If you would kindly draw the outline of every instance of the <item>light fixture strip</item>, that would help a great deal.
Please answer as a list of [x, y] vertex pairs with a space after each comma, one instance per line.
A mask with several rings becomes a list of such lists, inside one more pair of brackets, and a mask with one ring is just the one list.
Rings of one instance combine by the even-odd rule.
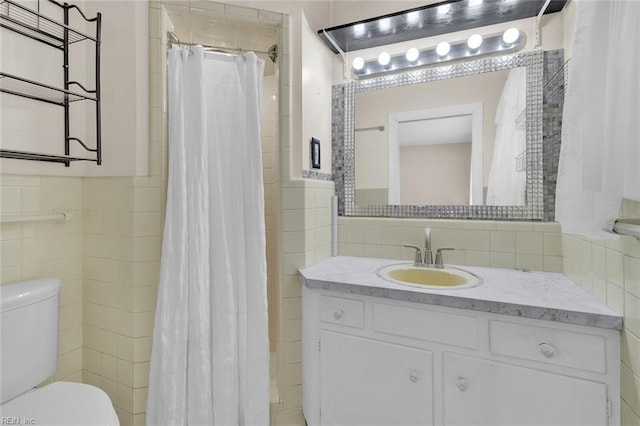
[[390, 62], [386, 65], [381, 65], [377, 59], [366, 60], [361, 70], [352, 69], [354, 76], [358, 78], [365, 78], [372, 77], [387, 73], [413, 69], [465, 59], [470, 59], [495, 55], [512, 54], [522, 49], [526, 43], [526, 35], [520, 31], [520, 36], [514, 43], [508, 44], [503, 41], [503, 33], [491, 35], [483, 38], [482, 43], [477, 49], [472, 49], [467, 45], [467, 40], [451, 43], [449, 53], [443, 56], [438, 55], [435, 46], [424, 50], [419, 50], [418, 58], [414, 61], [409, 61], [404, 53], [391, 56]]

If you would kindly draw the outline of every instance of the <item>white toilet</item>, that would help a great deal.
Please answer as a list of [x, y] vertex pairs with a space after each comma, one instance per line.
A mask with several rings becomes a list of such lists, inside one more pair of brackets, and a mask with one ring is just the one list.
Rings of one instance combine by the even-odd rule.
[[36, 389], [37, 386], [55, 373], [57, 366], [58, 344], [58, 325], [60, 282], [56, 277], [22, 282], [0, 286], [0, 415], [2, 419], [13, 419], [20, 422], [15, 424], [54, 425], [92, 425], [119, 426], [118, 417], [107, 394], [96, 387], [80, 383], [56, 382]]

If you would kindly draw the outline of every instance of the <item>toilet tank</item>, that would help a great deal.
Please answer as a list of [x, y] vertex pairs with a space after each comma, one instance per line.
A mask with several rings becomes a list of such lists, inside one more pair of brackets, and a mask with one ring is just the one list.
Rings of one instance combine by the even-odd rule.
[[0, 286], [0, 403], [3, 403], [19, 395], [36, 386], [54, 374], [57, 368], [60, 279], [48, 278], [21, 282]]

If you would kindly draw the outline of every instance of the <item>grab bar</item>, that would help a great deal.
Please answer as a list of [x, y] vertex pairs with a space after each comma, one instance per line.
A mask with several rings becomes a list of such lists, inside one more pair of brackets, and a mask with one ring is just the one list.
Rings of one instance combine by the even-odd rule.
[[51, 214], [6, 214], [0, 215], [0, 223], [14, 223], [37, 222], [65, 222], [71, 220], [71, 215], [66, 212], [59, 212]]
[[631, 236], [640, 239], [640, 218], [636, 219], [620, 219], [616, 220], [613, 227], [613, 231], [618, 234]]

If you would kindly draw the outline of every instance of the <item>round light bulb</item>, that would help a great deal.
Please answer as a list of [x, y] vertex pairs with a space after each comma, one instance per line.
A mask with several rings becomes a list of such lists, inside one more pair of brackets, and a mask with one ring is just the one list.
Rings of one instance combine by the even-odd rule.
[[385, 66], [389, 64], [391, 58], [389, 53], [385, 52], [382, 52], [378, 57], [378, 61], [380, 65]]
[[502, 38], [505, 44], [511, 44], [517, 41], [520, 36], [520, 31], [516, 28], [513, 27], [508, 29], [504, 32]]
[[437, 8], [437, 13], [440, 15], [444, 15], [448, 14], [451, 8], [451, 5], [449, 4], [443, 4]]
[[469, 48], [475, 50], [475, 49], [479, 48], [483, 41], [482, 35], [478, 34], [472, 34], [468, 39], [467, 43]]
[[420, 12], [418, 11], [412, 11], [407, 14], [407, 21], [410, 25], [414, 25], [418, 23], [420, 20]]
[[413, 62], [417, 60], [419, 56], [419, 52], [417, 48], [411, 48], [409, 49], [408, 49], [405, 56], [406, 56], [406, 58], [409, 62]]
[[445, 41], [443, 41], [438, 44], [436, 48], [436, 51], [439, 56], [444, 56], [448, 54], [450, 50], [451, 47], [449, 43]]
[[378, 21], [378, 27], [380, 31], [384, 33], [389, 32], [392, 28], [392, 22], [390, 18], [383, 18]]
[[364, 59], [361, 57], [357, 57], [353, 59], [352, 64], [353, 68], [358, 71], [363, 69], [364, 67]]

